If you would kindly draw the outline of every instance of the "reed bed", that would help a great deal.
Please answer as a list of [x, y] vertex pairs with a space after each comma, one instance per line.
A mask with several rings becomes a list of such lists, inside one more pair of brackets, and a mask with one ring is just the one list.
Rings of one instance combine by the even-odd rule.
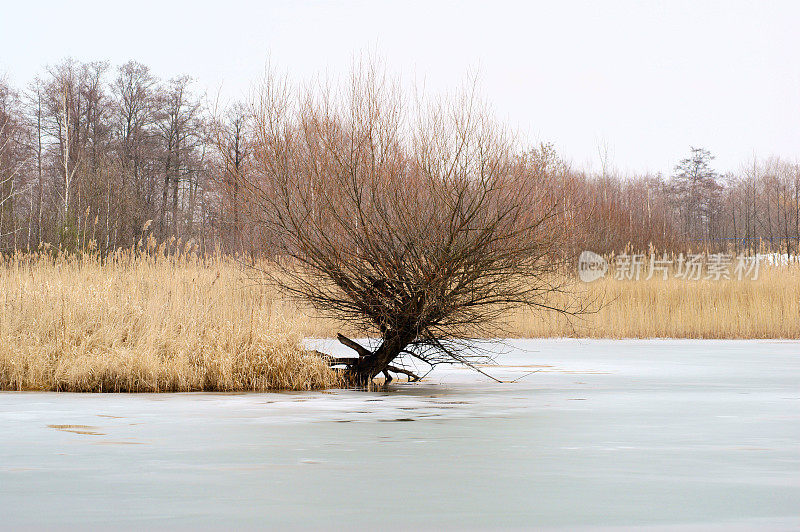
[[248, 279], [236, 262], [219, 256], [202, 257], [190, 252], [178, 256], [144, 255], [131, 250], [114, 254], [102, 262], [93, 256], [53, 256], [47, 252], [7, 256], [0, 268], [0, 389], [95, 392], [259, 391], [280, 389], [305, 390], [338, 386], [338, 377], [321, 358], [301, 348], [302, 333], [293, 326], [303, 320], [273, 304], [274, 298], [264, 287]]
[[800, 339], [800, 263], [762, 264], [757, 280], [746, 279], [694, 280], [675, 279], [671, 271], [666, 281], [657, 275], [649, 280], [618, 280], [609, 276], [591, 283], [574, 282], [568, 295], [562, 296], [562, 302], [576, 296], [589, 303], [590, 312], [574, 317], [519, 311], [508, 322], [509, 335], [524, 337], [650, 338], [767, 339]]
[[[0, 266], [0, 390], [34, 390], [96, 392], [145, 392], [306, 390], [340, 386], [339, 377], [320, 357], [302, 348], [302, 337], [332, 337], [336, 332], [355, 333], [282, 300], [238, 261], [221, 255], [201, 256], [190, 251], [168, 256], [157, 251], [123, 250], [102, 261], [91, 255], [62, 255], [45, 251], [4, 257]], [[575, 281], [563, 301], [589, 300], [593, 312], [567, 319], [561, 315], [520, 311], [510, 316], [505, 330], [510, 337], [682, 338], [800, 338], [800, 264], [764, 264], [757, 280], [686, 281], [675, 278], [621, 281], [609, 277], [587, 284]]]

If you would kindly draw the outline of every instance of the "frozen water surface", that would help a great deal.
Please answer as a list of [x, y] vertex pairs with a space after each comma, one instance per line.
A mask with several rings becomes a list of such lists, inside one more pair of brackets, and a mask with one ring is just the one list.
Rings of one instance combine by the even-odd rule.
[[497, 384], [466, 368], [437, 368], [422, 384], [396, 384], [387, 392], [330, 391], [309, 393], [110, 395], [30, 393], [0, 393], [0, 527], [121, 528], [260, 528], [265, 526], [327, 528], [484, 528], [503, 527], [580, 529], [642, 527], [658, 530], [702, 530], [800, 529], [800, 341], [636, 341], [528, 340], [507, 342], [498, 366], [485, 369], [505, 381], [539, 370], [515, 383]]

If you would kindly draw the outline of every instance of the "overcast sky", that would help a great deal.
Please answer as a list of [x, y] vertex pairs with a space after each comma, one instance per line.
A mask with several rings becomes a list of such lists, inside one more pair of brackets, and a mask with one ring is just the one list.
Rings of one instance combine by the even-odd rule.
[[148, 65], [161, 77], [190, 73], [204, 91], [245, 94], [264, 69], [267, 59], [299, 80], [318, 72], [334, 75], [345, 73], [358, 53], [375, 52], [389, 67], [437, 91], [457, 86], [471, 70], [479, 69], [482, 91], [500, 116], [533, 141], [550, 141], [578, 167], [599, 167], [598, 147], [606, 145], [613, 165], [625, 172], [669, 172], [691, 145], [708, 147], [717, 157], [717, 170], [732, 170], [752, 156], [778, 155], [800, 161], [800, 2], [638, 2], [376, 2], [281, 2], [230, 0], [95, 2], [90, 1], [9, 1], [0, 11], [0, 72], [17, 87], [26, 85], [45, 65], [56, 63], [68, 55], [80, 60], [108, 59], [114, 66], [133, 58]]

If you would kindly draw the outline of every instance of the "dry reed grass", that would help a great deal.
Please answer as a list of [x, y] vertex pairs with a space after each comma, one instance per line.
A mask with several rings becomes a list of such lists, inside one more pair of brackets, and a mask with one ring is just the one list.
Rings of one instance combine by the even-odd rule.
[[521, 310], [510, 320], [509, 329], [513, 335], [523, 337], [653, 338], [690, 338], [733, 339], [800, 338], [800, 264], [762, 265], [757, 280], [692, 280], [675, 279], [671, 273], [666, 281], [656, 276], [649, 280], [619, 280], [609, 277], [587, 284], [575, 282], [574, 290], [586, 300], [598, 302], [593, 312], [570, 320], [558, 315], [535, 315]]
[[[301, 338], [332, 336], [339, 331], [351, 333], [334, 322], [315, 318], [283, 300], [259, 283], [247, 277], [249, 272], [233, 259], [220, 256], [201, 257], [191, 252], [168, 258], [157, 253], [138, 255], [131, 250], [117, 253], [102, 262], [90, 256], [53, 256], [46, 252], [6, 257], [0, 267], [0, 390], [30, 390], [119, 392], [308, 390], [342, 385], [337, 375], [319, 357], [300, 348]], [[661, 280], [617, 281], [610, 277], [590, 284], [574, 284], [580, 295], [603, 304], [597, 312], [569, 321], [555, 314], [539, 315], [521, 311], [509, 318], [508, 335], [519, 337], [559, 337], [636, 338], [659, 337], [694, 338], [800, 338], [800, 264], [762, 267], [758, 281], [707, 281]]]
[[137, 256], [131, 250], [117, 253], [103, 263], [92, 257], [49, 256], [46, 252], [8, 257], [0, 268], [0, 390], [36, 390], [98, 392], [253, 391], [280, 389], [305, 390], [339, 385], [336, 373], [319, 357], [300, 348], [301, 334], [291, 326], [297, 319], [272, 305], [273, 298], [260, 286], [247, 280], [235, 262], [219, 257], [201, 258], [192, 252], [177, 257]]

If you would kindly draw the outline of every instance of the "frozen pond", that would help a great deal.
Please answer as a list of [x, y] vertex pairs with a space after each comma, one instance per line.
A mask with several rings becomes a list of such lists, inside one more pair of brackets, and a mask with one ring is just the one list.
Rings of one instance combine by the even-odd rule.
[[511, 349], [497, 359], [502, 366], [485, 369], [505, 381], [539, 370], [515, 383], [498, 384], [465, 368], [438, 368], [421, 384], [395, 384], [389, 392], [330, 391], [313, 393], [112, 395], [28, 393], [0, 393], [0, 525], [4, 528], [260, 528], [266, 526], [328, 528], [459, 528], [524, 527], [582, 529], [650, 526], [656, 530], [800, 529], [800, 341], [630, 341], [532, 340], [506, 342]]

